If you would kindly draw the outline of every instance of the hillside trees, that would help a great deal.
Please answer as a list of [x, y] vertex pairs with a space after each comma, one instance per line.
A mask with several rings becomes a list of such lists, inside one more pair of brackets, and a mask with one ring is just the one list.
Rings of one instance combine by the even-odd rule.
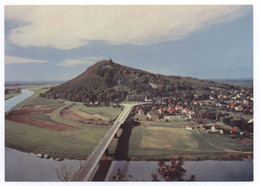
[[[127, 97], [137, 101], [146, 96], [149, 95], [160, 98], [165, 97], [176, 97], [177, 93], [179, 95], [188, 94], [189, 99], [194, 99], [192, 95], [194, 90], [198, 91], [202, 87], [209, 87], [220, 86], [220, 84], [208, 81], [203, 81], [192, 78], [186, 78], [174, 76], [166, 76], [152, 73], [117, 64], [108, 60], [104, 60], [97, 63], [75, 78], [62, 84], [52, 88], [48, 91], [40, 96], [53, 99], [59, 98], [74, 101], [90, 100], [93, 101], [115, 101], [115, 99], [124, 99]], [[221, 85], [222, 87], [226, 87], [226, 85]]]

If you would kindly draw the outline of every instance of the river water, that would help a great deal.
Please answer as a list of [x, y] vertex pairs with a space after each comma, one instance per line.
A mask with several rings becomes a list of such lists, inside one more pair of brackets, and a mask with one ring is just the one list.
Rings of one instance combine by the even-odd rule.
[[62, 167], [65, 166], [68, 171], [72, 166], [73, 172], [77, 171], [80, 167], [80, 165], [81, 161], [77, 160], [70, 160], [56, 161], [52, 159], [42, 159], [38, 158], [35, 154], [22, 152], [17, 150], [5, 147], [5, 180], [8, 181], [62, 181], [58, 178], [57, 174], [61, 175]]
[[[186, 180], [190, 179], [191, 175], [195, 175], [195, 181], [253, 181], [253, 160], [235, 161], [225, 161], [207, 160], [205, 161], [188, 161], [184, 162], [183, 168], [187, 170], [187, 171], [184, 177]], [[157, 174], [159, 180], [163, 180], [156, 170], [159, 166], [157, 161], [113, 161], [108, 172], [105, 181], [112, 181], [114, 176], [116, 175], [118, 168], [127, 176], [132, 175], [131, 181], [152, 181], [151, 173]]]
[[[62, 167], [66, 166], [68, 170], [71, 166], [74, 172], [80, 168], [82, 161], [76, 160], [70, 160], [56, 161], [52, 159], [40, 159], [35, 154], [22, 152], [17, 150], [5, 147], [5, 181], [60, 181], [57, 175], [57, 170], [60, 175]], [[195, 175], [195, 181], [253, 181], [253, 160], [239, 161], [217, 161], [209, 160], [207, 161], [186, 161], [183, 166], [187, 171], [184, 179], [189, 179], [191, 175]], [[151, 174], [156, 172], [157, 167], [158, 169], [158, 162], [154, 161], [113, 161], [106, 177], [105, 181], [112, 181], [113, 176], [115, 176], [118, 169], [122, 170], [125, 175], [131, 175], [134, 181], [152, 181]], [[22, 90], [22, 94], [9, 99], [5, 101], [5, 112], [9, 111], [13, 107], [33, 94], [33, 92], [26, 89], [27, 90]], [[162, 179], [159, 174], [158, 177], [161, 181]]]
[[22, 91], [21, 89], [22, 94], [16, 96], [9, 99], [5, 101], [5, 112], [9, 111], [11, 109], [16, 105], [23, 101], [32, 95], [33, 95], [34, 92], [27, 89], [23, 89]]

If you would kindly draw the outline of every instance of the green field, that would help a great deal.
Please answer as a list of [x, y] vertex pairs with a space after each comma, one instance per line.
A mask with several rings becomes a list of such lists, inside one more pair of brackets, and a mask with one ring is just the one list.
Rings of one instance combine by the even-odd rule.
[[128, 157], [131, 159], [157, 159], [168, 158], [166, 159], [182, 156], [188, 159], [209, 159], [230, 158], [230, 156], [243, 156], [243, 152], [235, 152], [238, 151], [248, 151], [252, 152], [253, 148], [253, 143], [242, 143], [234, 140], [226, 135], [205, 133], [194, 130], [187, 130], [182, 127], [167, 126], [151, 125], [139, 125], [141, 126], [134, 127], [129, 141], [129, 146]]
[[100, 107], [102, 106], [96, 107], [89, 107], [85, 106], [82, 104], [76, 104], [72, 107], [78, 109], [93, 115], [99, 115], [109, 118], [115, 118], [119, 115], [122, 110], [121, 108], [107, 107]]
[[30, 117], [42, 120], [48, 121], [52, 121], [51, 117], [49, 116], [51, 115], [43, 114], [36, 114], [32, 115], [27, 115]]
[[5, 145], [8, 147], [14, 148], [25, 151], [37, 153], [47, 154], [54, 157], [62, 157], [69, 158], [86, 159], [98, 143], [103, 137], [107, 133], [108, 127], [97, 126], [95, 127], [85, 127], [85, 128], [66, 131], [56, 132], [24, 124], [5, 120]]

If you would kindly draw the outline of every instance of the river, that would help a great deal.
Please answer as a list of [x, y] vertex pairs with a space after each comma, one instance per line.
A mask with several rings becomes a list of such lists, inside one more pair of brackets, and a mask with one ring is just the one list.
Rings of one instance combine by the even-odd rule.
[[[74, 171], [78, 170], [82, 161], [76, 160], [70, 160], [56, 161], [52, 159], [40, 159], [35, 154], [22, 152], [17, 150], [5, 147], [5, 181], [60, 181], [57, 175], [57, 170], [59, 173], [64, 165], [68, 168], [72, 167]], [[189, 179], [191, 175], [195, 175], [195, 181], [249, 181], [253, 180], [253, 160], [239, 161], [217, 161], [209, 160], [207, 161], [186, 161], [183, 166], [187, 171], [184, 179]], [[156, 172], [157, 167], [158, 169], [158, 162], [154, 161], [113, 161], [106, 177], [106, 181], [112, 181], [112, 178], [116, 173], [119, 167], [123, 171], [125, 175], [129, 175], [133, 176], [133, 180], [143, 181], [152, 181], [151, 174]], [[16, 105], [32, 95], [32, 91], [26, 89], [22, 90], [22, 94], [9, 99], [5, 101], [5, 113]], [[160, 176], [157, 177], [162, 180]]]
[[57, 172], [58, 170], [59, 175], [61, 175], [61, 171], [63, 166], [65, 166], [68, 171], [72, 166], [73, 172], [77, 171], [80, 167], [80, 165], [81, 161], [77, 160], [70, 160], [56, 161], [52, 159], [42, 159], [38, 158], [35, 154], [22, 152], [17, 150], [5, 147], [5, 180], [8, 181], [61, 181], [58, 177]]
[[[185, 180], [190, 179], [191, 175], [195, 175], [195, 181], [253, 181], [253, 160], [235, 161], [226, 161], [208, 160], [205, 161], [188, 161], [184, 162], [183, 168], [187, 170], [185, 176], [184, 175]], [[163, 180], [156, 170], [159, 166], [157, 161], [113, 161], [108, 172], [105, 181], [112, 181], [114, 176], [116, 175], [118, 168], [127, 176], [132, 175], [131, 181], [152, 181], [151, 174], [157, 174], [159, 180]]]
[[16, 96], [9, 99], [5, 101], [5, 112], [9, 111], [10, 110], [16, 105], [20, 103], [29, 97], [34, 94], [34, 92], [27, 89], [25, 89], [21, 90], [21, 92], [22, 94]]

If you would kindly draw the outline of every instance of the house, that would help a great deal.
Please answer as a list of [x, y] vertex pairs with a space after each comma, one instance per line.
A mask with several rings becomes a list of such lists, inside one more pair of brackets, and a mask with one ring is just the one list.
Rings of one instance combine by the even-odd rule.
[[237, 106], [235, 108], [236, 111], [243, 111], [243, 106], [241, 105]]
[[193, 130], [195, 128], [192, 126], [186, 126], [186, 130]]
[[168, 112], [172, 114], [173, 112], [174, 114], [175, 110], [173, 106], [171, 106], [168, 110]]
[[216, 133], [217, 132], [221, 134], [225, 133], [224, 132], [220, 127], [219, 125], [212, 125], [210, 129], [210, 132]]
[[235, 133], [239, 133], [239, 128], [238, 127], [234, 127], [230, 129], [230, 133], [232, 134]]
[[182, 109], [182, 113], [188, 113], [190, 110], [186, 108], [184, 109]]
[[189, 118], [190, 119], [194, 118], [195, 116], [196, 118], [196, 115], [194, 111], [190, 110], [187, 114], [187, 115]]
[[159, 115], [158, 115], [154, 112], [153, 111], [149, 111], [147, 114], [148, 119], [151, 120], [158, 120], [159, 119]]
[[216, 132], [215, 126], [213, 124], [210, 129], [210, 132]]
[[233, 109], [236, 105], [236, 103], [229, 103], [229, 108]]
[[209, 95], [210, 100], [214, 100], [215, 98], [216, 97], [210, 96]]
[[223, 98], [226, 99], [229, 97], [228, 95], [224, 95]]
[[160, 114], [164, 114], [164, 109], [163, 108], [159, 108], [159, 112]]
[[249, 119], [248, 123], [253, 123], [253, 119]]
[[219, 107], [225, 106], [224, 105], [224, 104], [219, 102], [218, 101], [215, 105]]
[[229, 129], [223, 129], [225, 128], [222, 129], [223, 133], [227, 134], [230, 133]]
[[182, 109], [182, 107], [180, 106], [175, 106], [175, 110], [177, 111]]
[[144, 115], [144, 110], [142, 109], [141, 108], [138, 112], [139, 115]]
[[101, 103], [99, 101], [95, 101], [94, 104], [96, 106], [97, 106]]
[[147, 96], [145, 98], [145, 102], [152, 102], [152, 98], [151, 98]]

